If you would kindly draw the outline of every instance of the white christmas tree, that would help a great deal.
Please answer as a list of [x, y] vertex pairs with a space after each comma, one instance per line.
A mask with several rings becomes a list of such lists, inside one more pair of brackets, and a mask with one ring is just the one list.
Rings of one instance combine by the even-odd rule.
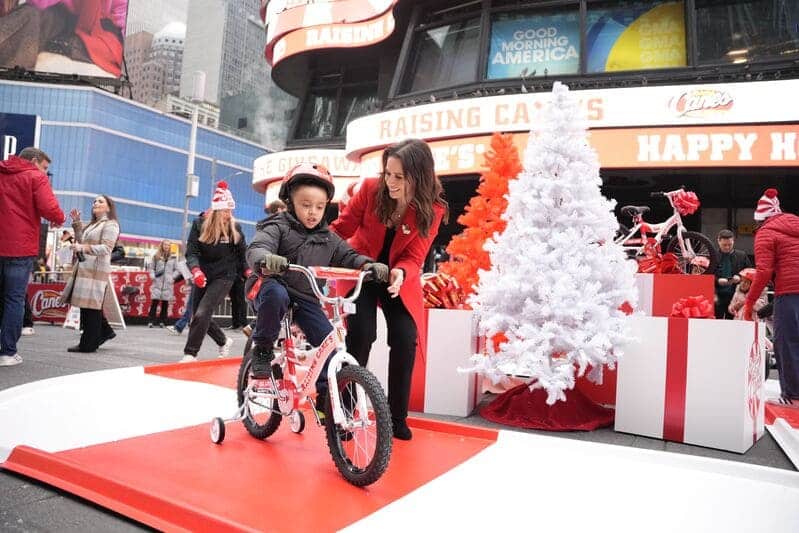
[[565, 85], [555, 82], [551, 96], [530, 136], [524, 159], [524, 169], [517, 180], [510, 180], [507, 209], [503, 217], [507, 222], [507, 230], [487, 241], [486, 248], [491, 254], [492, 270], [480, 272], [477, 290], [471, 301], [479, 320], [480, 333], [490, 337], [502, 333], [508, 341], [499, 345], [498, 351], [474, 355], [472, 370], [486, 374], [496, 383], [508, 375], [529, 376], [531, 389], [542, 388], [547, 391], [547, 405], [566, 398], [564, 390], [574, 388], [575, 374], [582, 376], [590, 364], [589, 380], [601, 383], [603, 365], [613, 368], [623, 345], [628, 340], [625, 313], [618, 308], [626, 302], [634, 306], [637, 298], [634, 282], [635, 265], [613, 241], [618, 225], [613, 213], [615, 202], [602, 196], [600, 189], [599, 164], [595, 151], [588, 145], [585, 121], [577, 102]]

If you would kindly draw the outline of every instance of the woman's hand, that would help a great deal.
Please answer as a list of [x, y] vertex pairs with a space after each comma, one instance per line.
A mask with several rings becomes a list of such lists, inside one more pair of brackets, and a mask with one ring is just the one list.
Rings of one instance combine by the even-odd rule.
[[70, 212], [70, 216], [73, 222], [76, 222], [80, 220], [81, 213], [77, 208], [73, 208]]
[[398, 296], [402, 285], [404, 281], [404, 270], [399, 268], [395, 268], [390, 271], [389, 280], [389, 287], [386, 289], [393, 299]]

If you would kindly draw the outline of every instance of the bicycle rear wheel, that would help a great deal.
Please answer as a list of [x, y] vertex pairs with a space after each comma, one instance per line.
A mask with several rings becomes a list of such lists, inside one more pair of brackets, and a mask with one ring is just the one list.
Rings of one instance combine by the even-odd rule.
[[690, 257], [686, 257], [681, 249], [678, 236], [674, 236], [669, 242], [665, 252], [672, 253], [676, 256], [680, 270], [685, 274], [695, 274], [714, 273], [718, 262], [718, 255], [712, 241], [707, 237], [701, 233], [690, 231], [683, 232], [683, 240], [686, 246], [690, 246], [696, 258], [705, 260], [700, 263]]
[[[336, 467], [346, 480], [356, 486], [365, 486], [373, 483], [380, 478], [387, 468], [392, 448], [392, 429], [389, 409], [385, 395], [377, 379], [365, 368], [353, 365], [342, 368], [337, 375], [338, 389], [332, 392], [338, 394], [345, 417], [345, 428], [334, 423], [332, 411], [332, 401], [328, 402], [326, 410], [326, 431], [328, 447]], [[357, 397], [364, 394], [368, 412], [362, 414], [357, 407]]]
[[[252, 358], [251, 351], [251, 343], [248, 339], [245, 353], [240, 366], [237, 382], [237, 397], [238, 405], [242, 406], [246, 400], [248, 404], [247, 413], [243, 420], [244, 425], [250, 435], [259, 439], [265, 439], [275, 432], [281, 423], [282, 417], [278, 412], [277, 400], [273, 398], [265, 398], [248, 391], [251, 375]], [[273, 365], [272, 370], [275, 380], [282, 380], [282, 369], [278, 365]], [[275, 393], [270, 383], [268, 392]]]

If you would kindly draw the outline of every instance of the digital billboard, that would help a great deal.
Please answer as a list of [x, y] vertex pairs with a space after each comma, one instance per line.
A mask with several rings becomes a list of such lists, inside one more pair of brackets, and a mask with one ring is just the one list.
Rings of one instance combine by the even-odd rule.
[[580, 27], [579, 14], [576, 10], [553, 14], [540, 14], [532, 13], [505, 15], [492, 22], [490, 48], [488, 58], [487, 79], [527, 77], [537, 77], [579, 73]]
[[124, 36], [127, 16], [128, 0], [0, 0], [0, 67], [12, 68], [21, 67], [27, 70], [62, 74], [118, 78], [122, 72]]
[[586, 46], [587, 54], [587, 71], [591, 73], [660, 68], [681, 67], [687, 64], [685, 37], [684, 6], [682, 1], [670, 2], [635, 1], [619, 6], [611, 4], [611, 7], [588, 7]]

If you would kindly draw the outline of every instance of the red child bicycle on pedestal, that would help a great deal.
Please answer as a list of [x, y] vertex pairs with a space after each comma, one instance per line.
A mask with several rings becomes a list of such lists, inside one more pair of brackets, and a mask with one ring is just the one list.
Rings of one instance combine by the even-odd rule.
[[[646, 206], [625, 206], [621, 208], [621, 214], [632, 218], [633, 226], [631, 230], [620, 223], [618, 235], [615, 242], [623, 247], [630, 258], [640, 262], [650, 260], [662, 251], [667, 255], [672, 254], [678, 271], [685, 274], [714, 274], [718, 259], [718, 254], [711, 240], [701, 233], [687, 230], [683, 224], [681, 217], [695, 213], [700, 204], [696, 194], [681, 188], [670, 192], [652, 192], [650, 197], [666, 197], [673, 209], [673, 214], [663, 223], [648, 223], [642, 217], [651, 210]], [[676, 228], [676, 234], [671, 235], [672, 228]]]

